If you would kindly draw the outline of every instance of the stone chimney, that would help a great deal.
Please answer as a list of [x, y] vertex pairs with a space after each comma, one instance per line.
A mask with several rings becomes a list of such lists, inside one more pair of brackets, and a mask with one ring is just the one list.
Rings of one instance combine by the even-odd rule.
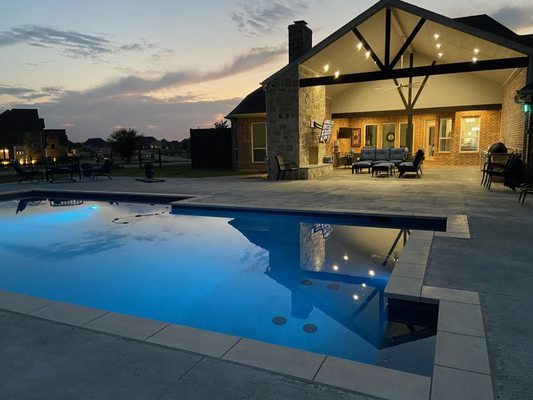
[[303, 20], [299, 20], [301, 21], [296, 21], [291, 25], [288, 26], [289, 34], [289, 63], [290, 63], [308, 51], [312, 46], [312, 30], [307, 27], [307, 23]]

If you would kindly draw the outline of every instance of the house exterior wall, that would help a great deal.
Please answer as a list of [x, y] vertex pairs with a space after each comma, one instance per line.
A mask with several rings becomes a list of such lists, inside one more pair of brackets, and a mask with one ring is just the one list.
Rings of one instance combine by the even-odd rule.
[[502, 107], [502, 134], [503, 142], [510, 148], [521, 150], [523, 142], [525, 119], [520, 105], [514, 102], [514, 98], [517, 90], [521, 89], [526, 84], [527, 70], [525, 67], [516, 71], [510, 79], [504, 84], [504, 93]]
[[[445, 165], [479, 165], [481, 153], [500, 138], [501, 133], [501, 110], [475, 110], [473, 111], [447, 112], [432, 114], [418, 114], [413, 116], [414, 131], [413, 136], [414, 149], [409, 149], [412, 153], [420, 148], [425, 148], [426, 121], [435, 121], [436, 130], [434, 159], [427, 161]], [[338, 129], [342, 127], [357, 128], [361, 129], [361, 147], [352, 147], [349, 139], [338, 139], [340, 152], [341, 154], [350, 152], [351, 147], [357, 154], [364, 145], [364, 139], [365, 125], [378, 124], [378, 147], [382, 147], [382, 123], [396, 123], [396, 135], [394, 146], [399, 148], [399, 123], [407, 123], [407, 115], [394, 115], [392, 116], [345, 118], [335, 119], [335, 128], [331, 139], [327, 146], [327, 154], [333, 154], [333, 142], [337, 139]], [[480, 117], [480, 132], [479, 151], [473, 152], [460, 152], [460, 126], [462, 117]], [[441, 118], [452, 118], [453, 129], [451, 143], [451, 150], [447, 152], [440, 152], [438, 136], [439, 123]]]
[[[236, 160], [235, 169], [242, 170], [252, 170], [267, 171], [267, 164], [264, 162], [252, 162], [252, 123], [266, 123], [267, 119], [266, 116], [246, 117], [232, 118], [232, 127], [235, 140], [234, 149]], [[268, 143], [269, 130], [268, 123], [267, 126], [267, 141]]]
[[[300, 128], [299, 107], [299, 67], [295, 65], [266, 87], [267, 138], [268, 156], [270, 160], [274, 160], [274, 156], [278, 154], [282, 155], [287, 163], [295, 163], [300, 166], [299, 129]], [[270, 168], [269, 175], [273, 180], [277, 175], [277, 167], [274, 162], [270, 162]]]
[[[320, 129], [311, 127], [311, 122], [315, 121], [321, 124], [327, 118], [326, 109], [326, 93], [325, 86], [305, 87], [299, 90], [299, 145], [300, 155], [299, 157], [301, 166], [315, 165], [321, 163], [326, 151], [326, 144], [319, 143]], [[310, 71], [304, 67], [300, 67], [300, 78], [316, 77], [315, 73]]]

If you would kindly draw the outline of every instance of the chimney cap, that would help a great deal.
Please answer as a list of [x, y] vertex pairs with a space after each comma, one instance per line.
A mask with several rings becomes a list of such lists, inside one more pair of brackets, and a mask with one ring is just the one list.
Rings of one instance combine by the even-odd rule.
[[299, 20], [297, 21], [293, 21], [294, 24], [299, 25], [307, 25], [307, 22], [304, 20]]

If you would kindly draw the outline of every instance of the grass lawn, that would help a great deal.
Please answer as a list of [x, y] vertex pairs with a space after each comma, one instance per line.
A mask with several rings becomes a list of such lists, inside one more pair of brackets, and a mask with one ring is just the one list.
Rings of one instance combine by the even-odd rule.
[[[222, 169], [192, 169], [190, 165], [169, 165], [165, 166], [163, 163], [163, 167], [161, 170], [156, 166], [155, 178], [162, 178], [166, 177], [171, 178], [199, 178], [210, 177], [227, 176], [248, 175], [261, 173], [258, 171], [238, 171]], [[113, 169], [111, 172], [111, 176], [121, 176], [144, 177], [144, 169], [140, 168], [124, 168], [120, 169]]]
[[[156, 167], [155, 178], [200, 178], [209, 177], [232, 176], [259, 174], [259, 171], [237, 171], [222, 169], [192, 169], [190, 165], [163, 165], [162, 169]], [[144, 169], [140, 168], [122, 168], [120, 169], [113, 169], [111, 172], [111, 176], [144, 177]], [[6, 175], [0, 175], [0, 183], [6, 183], [17, 182], [18, 178], [16, 175], [4, 176]]]

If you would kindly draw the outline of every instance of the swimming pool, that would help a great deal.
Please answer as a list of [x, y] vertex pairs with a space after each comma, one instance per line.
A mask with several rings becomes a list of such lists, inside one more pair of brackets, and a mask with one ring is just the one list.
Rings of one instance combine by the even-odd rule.
[[432, 372], [435, 340], [436, 316], [429, 312], [419, 313], [401, 303], [387, 304], [383, 289], [410, 231], [402, 228], [389, 229], [346, 225], [341, 219], [316, 215], [194, 210], [174, 211], [167, 205], [128, 204], [57, 198], [35, 198], [0, 202], [2, 228], [0, 235], [0, 289], [220, 332], [426, 375]]

